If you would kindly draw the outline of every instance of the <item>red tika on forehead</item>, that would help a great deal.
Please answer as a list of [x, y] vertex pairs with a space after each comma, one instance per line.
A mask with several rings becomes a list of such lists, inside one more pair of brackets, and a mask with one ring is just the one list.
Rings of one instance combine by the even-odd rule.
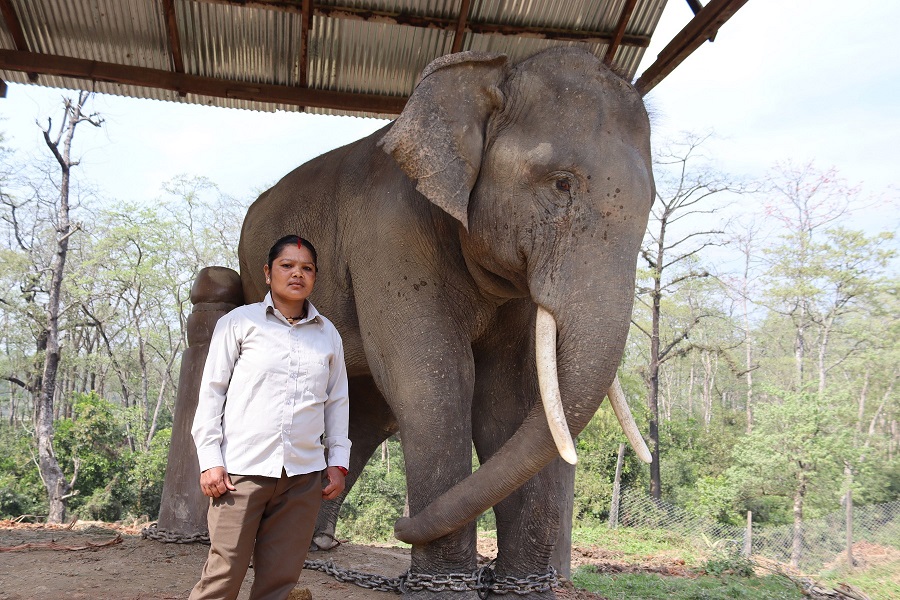
[[302, 238], [298, 236], [298, 241], [297, 243], [298, 249], [302, 249], [303, 245], [303, 240]]

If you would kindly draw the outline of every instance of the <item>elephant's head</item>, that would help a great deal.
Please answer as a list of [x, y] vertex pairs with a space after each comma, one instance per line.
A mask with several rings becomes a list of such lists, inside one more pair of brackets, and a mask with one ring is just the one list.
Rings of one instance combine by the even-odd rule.
[[461, 242], [467, 266], [484, 293], [495, 298], [530, 297], [538, 307], [537, 351], [543, 399], [547, 414], [537, 405], [514, 436], [481, 469], [429, 505], [425, 510], [396, 524], [398, 539], [421, 544], [453, 531], [508, 495], [561, 453], [571, 462], [575, 460], [570, 438], [584, 428], [612, 386], [629, 327], [637, 256], [654, 195], [648, 118], [638, 92], [589, 53], [571, 48], [556, 48], [509, 67], [504, 56], [468, 53], [446, 56], [430, 64], [402, 114], [381, 142], [426, 198], [460, 222]]

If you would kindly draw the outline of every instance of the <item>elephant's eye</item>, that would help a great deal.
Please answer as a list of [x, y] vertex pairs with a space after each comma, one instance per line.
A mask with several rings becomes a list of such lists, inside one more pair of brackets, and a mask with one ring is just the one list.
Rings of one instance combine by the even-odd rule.
[[543, 192], [541, 195], [548, 204], [548, 207], [553, 206], [552, 210], [567, 210], [572, 204], [576, 196], [578, 189], [578, 180], [574, 174], [568, 171], [559, 170], [548, 174], [544, 180]]

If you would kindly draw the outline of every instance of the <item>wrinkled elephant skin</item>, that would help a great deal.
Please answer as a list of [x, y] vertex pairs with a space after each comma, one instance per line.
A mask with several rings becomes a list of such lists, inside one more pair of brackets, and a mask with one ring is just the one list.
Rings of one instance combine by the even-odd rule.
[[[424, 573], [468, 573], [476, 567], [474, 518], [493, 505], [498, 525], [497, 575], [518, 576], [546, 572], [557, 535], [560, 505], [558, 455], [542, 406], [535, 369], [535, 314], [540, 305], [557, 324], [557, 376], [565, 422], [573, 436], [584, 428], [612, 384], [625, 342], [632, 306], [636, 258], [654, 194], [647, 116], [637, 92], [585, 51], [565, 48], [546, 51], [511, 67], [503, 55], [464, 53], [446, 56], [429, 65], [400, 118], [376, 133], [304, 164], [267, 191], [251, 206], [244, 224], [239, 251], [245, 300], [260, 300], [266, 291], [261, 269], [272, 241], [291, 232], [310, 239], [318, 250], [320, 271], [313, 302], [335, 323], [343, 337], [351, 388], [352, 476], [357, 475], [379, 443], [399, 428], [406, 462], [410, 516], [397, 522], [396, 536], [412, 544], [412, 569]], [[338, 503], [324, 506], [319, 527], [332, 532]], [[472, 441], [483, 467], [471, 474]]]

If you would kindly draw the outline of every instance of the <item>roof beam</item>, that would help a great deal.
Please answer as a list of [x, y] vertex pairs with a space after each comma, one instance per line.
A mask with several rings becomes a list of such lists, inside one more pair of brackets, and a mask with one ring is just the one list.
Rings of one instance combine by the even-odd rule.
[[[698, 0], [685, 0], [691, 9], [695, 16], [703, 9], [703, 4]], [[709, 38], [710, 43], [715, 41], [715, 34]]]
[[301, 22], [301, 40], [299, 74], [300, 86], [304, 88], [308, 87], [308, 62], [309, 34], [312, 23], [312, 0], [303, 0]]
[[163, 0], [167, 36], [172, 59], [173, 68], [176, 73], [185, 73], [182, 49], [178, 30], [177, 19], [174, 4], [174, 0]]
[[19, 18], [10, 0], [0, 0], [0, 12], [13, 39], [16, 50], [24, 51], [28, 51], [29, 49]]
[[[339, 18], [455, 31], [460, 20], [429, 16], [422, 16], [399, 12], [370, 10], [349, 6], [318, 5], [313, 7], [313, 15], [327, 18]], [[474, 34], [493, 35], [504, 35], [556, 40], [609, 44], [613, 39], [615, 33], [606, 31], [568, 30], [549, 27], [524, 27], [468, 20], [464, 25], [464, 29]], [[215, 4], [303, 12], [299, 0], [195, 0]], [[649, 44], [650, 36], [623, 35], [621, 45], [646, 48]]]
[[626, 4], [623, 9], [613, 35], [613, 39], [607, 47], [604, 57], [604, 64], [611, 65], [624, 36], [624, 32], [636, 6], [638, 0], [627, 0]]
[[471, 3], [471, 0], [461, 0], [461, 5], [452, 45], [451, 53], [456, 53], [461, 52], [466, 24]]
[[749, 0], [711, 0], [670, 42], [658, 56], [656, 61], [648, 67], [635, 83], [635, 87], [643, 96], [651, 90], [709, 38], [717, 32], [719, 28], [741, 8]]
[[399, 114], [405, 105], [407, 97], [342, 92], [266, 84], [260, 84], [218, 79], [160, 70], [51, 55], [0, 49], [0, 70], [9, 70], [80, 79], [169, 90], [182, 94], [193, 94], [250, 101], [383, 114]]
[[[0, 0], [0, 12], [8, 30], [12, 36], [15, 49], [21, 51], [29, 51], [29, 47], [21, 23], [15, 10], [10, 0]], [[38, 78], [38, 73], [34, 72], [28, 72], [27, 76], [30, 82], [36, 82]], [[2, 97], [5, 97], [6, 91], [6, 85], [4, 81], [3, 88], [3, 93]]]

